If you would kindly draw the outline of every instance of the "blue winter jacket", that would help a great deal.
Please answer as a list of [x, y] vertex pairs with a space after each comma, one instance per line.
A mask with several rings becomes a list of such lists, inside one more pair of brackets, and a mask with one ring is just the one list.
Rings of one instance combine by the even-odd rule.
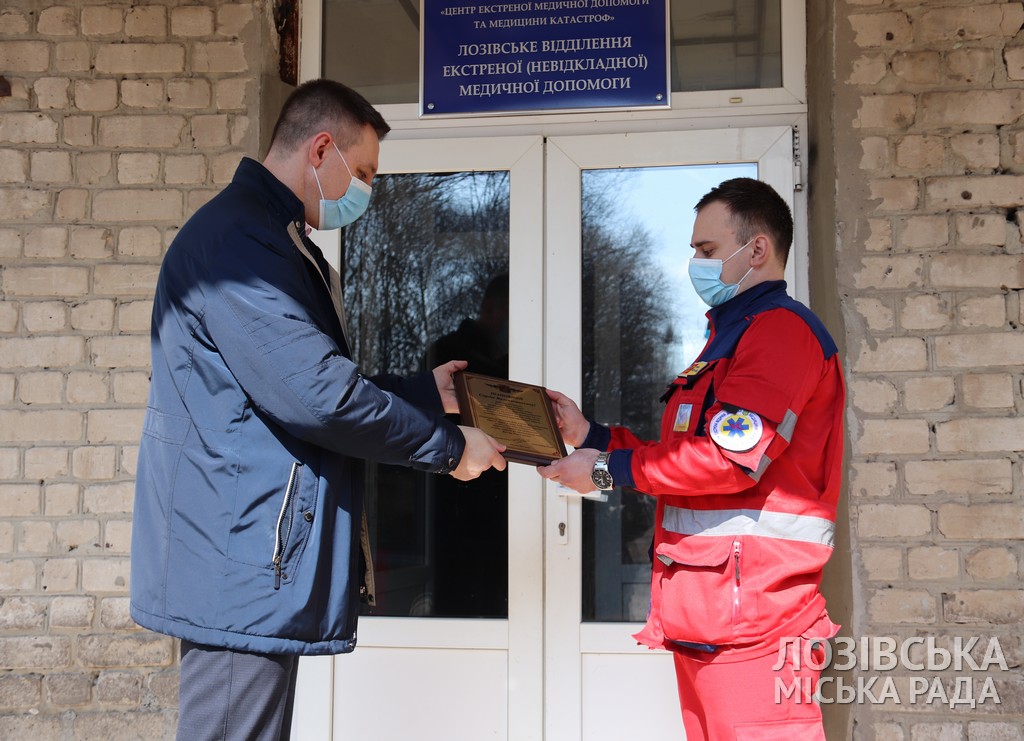
[[441, 473], [451, 472], [461, 458], [465, 442], [460, 430], [445, 419], [432, 374], [368, 381], [349, 357], [342, 324], [322, 272], [327, 266], [315, 245], [304, 237], [303, 208], [298, 198], [257, 161], [244, 159], [229, 186], [200, 209], [177, 234], [163, 261], [155, 295], [152, 329], [152, 380], [138, 462], [131, 557], [131, 615], [140, 626], [199, 643], [265, 653], [332, 654], [353, 650], [365, 563], [361, 546], [362, 501], [361, 458]]

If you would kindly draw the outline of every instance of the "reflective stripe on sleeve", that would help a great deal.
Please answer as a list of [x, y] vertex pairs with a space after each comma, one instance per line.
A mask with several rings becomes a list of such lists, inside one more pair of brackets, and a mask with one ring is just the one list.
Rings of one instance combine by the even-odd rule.
[[664, 530], [683, 535], [714, 536], [751, 535], [818, 544], [832, 548], [834, 544], [835, 523], [826, 519], [812, 516], [748, 509], [722, 510], [697, 510], [667, 506], [664, 510], [663, 523]]

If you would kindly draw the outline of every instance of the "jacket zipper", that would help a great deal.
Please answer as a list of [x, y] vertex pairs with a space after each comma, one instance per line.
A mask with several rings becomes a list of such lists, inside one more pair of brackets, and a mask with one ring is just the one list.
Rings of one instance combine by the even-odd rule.
[[739, 622], [740, 612], [740, 594], [741, 574], [740, 569], [741, 547], [741, 542], [737, 540], [733, 542], [733, 555], [735, 570], [735, 577], [733, 587], [733, 621], [735, 625]]
[[[302, 464], [293, 462], [285, 493], [277, 521], [275, 533], [275, 546], [272, 560], [275, 571], [275, 577], [274, 586], [275, 590], [279, 590], [282, 574], [282, 562], [285, 549], [291, 529], [291, 502], [298, 484], [299, 473]], [[286, 515], [289, 515], [287, 532], [283, 532], [283, 526]]]

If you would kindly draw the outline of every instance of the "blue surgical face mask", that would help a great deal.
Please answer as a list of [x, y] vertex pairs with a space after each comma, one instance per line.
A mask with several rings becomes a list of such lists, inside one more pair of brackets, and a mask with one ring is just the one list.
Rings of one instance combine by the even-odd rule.
[[334, 200], [325, 199], [315, 167], [313, 173], [320, 191], [321, 198], [319, 206], [319, 230], [333, 230], [349, 225], [361, 216], [367, 209], [372, 191], [371, 187], [353, 175], [344, 157], [336, 145], [332, 142], [350, 176], [350, 182], [345, 193], [340, 199]]
[[736, 256], [755, 240], [751, 239], [725, 260], [704, 258], [691, 258], [689, 262], [688, 271], [693, 287], [701, 299], [710, 306], [714, 307], [726, 302], [737, 294], [740, 285], [753, 269], [752, 266], [736, 284], [725, 284], [721, 279], [724, 263]]

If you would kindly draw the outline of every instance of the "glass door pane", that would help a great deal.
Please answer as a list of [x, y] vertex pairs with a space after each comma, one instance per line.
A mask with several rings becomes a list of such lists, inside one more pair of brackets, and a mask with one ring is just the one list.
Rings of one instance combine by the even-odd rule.
[[[659, 400], [667, 384], [697, 356], [705, 341], [707, 307], [694, 292], [687, 274], [687, 263], [693, 252], [689, 245], [694, 217], [693, 206], [706, 192], [729, 177], [757, 177], [756, 162], [724, 165], [669, 166], [619, 169], [582, 170], [582, 401], [585, 414], [604, 423], [623, 424], [645, 439], [657, 439], [663, 405]], [[583, 502], [583, 592], [582, 617], [585, 622], [643, 622], [648, 608], [655, 499], [629, 489], [616, 489], [605, 502], [589, 500]]]
[[[345, 283], [353, 353], [367, 375], [387, 374], [408, 375], [455, 359], [468, 360], [470, 371], [508, 377], [509, 271], [509, 172], [503, 171], [385, 174], [376, 178], [370, 210], [342, 234], [341, 271]], [[367, 463], [367, 509], [375, 563], [377, 606], [365, 608], [364, 614], [393, 617], [462, 617], [505, 618], [508, 614], [508, 474], [491, 470], [473, 482], [415, 472], [408, 468]]]

